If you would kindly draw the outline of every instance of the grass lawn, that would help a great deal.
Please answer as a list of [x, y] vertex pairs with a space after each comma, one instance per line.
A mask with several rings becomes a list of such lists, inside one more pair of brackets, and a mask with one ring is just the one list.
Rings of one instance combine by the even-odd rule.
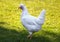
[[[0, 0], [0, 42], [60, 42], [60, 0]], [[37, 31], [35, 34], [34, 33], [32, 39], [28, 39], [27, 37], [28, 33], [27, 31], [22, 24], [20, 19], [21, 13], [22, 11], [19, 9], [18, 8], [20, 3], [21, 3], [25, 4], [30, 14], [36, 17], [38, 17], [40, 12], [42, 9], [46, 9], [45, 23], [44, 24], [42, 27], [42, 31], [41, 29], [38, 33]]]

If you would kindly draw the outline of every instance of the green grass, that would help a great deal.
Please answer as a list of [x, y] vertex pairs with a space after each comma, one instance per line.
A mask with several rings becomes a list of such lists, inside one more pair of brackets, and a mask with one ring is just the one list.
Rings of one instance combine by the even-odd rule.
[[[0, 0], [0, 42], [60, 42], [60, 12], [59, 14], [60, 10], [60, 1], [58, 0]], [[29, 13], [34, 16], [37, 17], [38, 17], [40, 12], [42, 9], [46, 9], [46, 13], [45, 22], [43, 26], [42, 25], [42, 30], [40, 30], [40, 31], [35, 33], [34, 35], [33, 33], [33, 36], [31, 40], [27, 38], [28, 32], [27, 31], [22, 24], [20, 19], [21, 13], [22, 11], [19, 9], [18, 8], [20, 3], [21, 3], [25, 4], [28, 9]]]

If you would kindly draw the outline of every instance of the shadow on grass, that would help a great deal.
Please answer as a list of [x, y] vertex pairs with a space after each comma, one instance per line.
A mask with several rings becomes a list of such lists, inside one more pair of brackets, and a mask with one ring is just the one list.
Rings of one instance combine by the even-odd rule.
[[[50, 38], [50, 41], [53, 42], [60, 42], [60, 33], [57, 34], [57, 33], [45, 31], [42, 31], [46, 33], [44, 34], [46, 34], [48, 38]], [[49, 36], [50, 37], [48, 37], [48, 36]]]
[[21, 40], [22, 41], [25, 37], [26, 39], [26, 34], [27, 36], [26, 31], [21, 32], [23, 31], [19, 32], [15, 30], [11, 30], [7, 29], [4, 27], [0, 26], [0, 42], [19, 42]]
[[[0, 26], [0, 42], [60, 42], [60, 35], [55, 35], [57, 34], [49, 32], [45, 31], [42, 32], [45, 32], [46, 35], [49, 35], [54, 37], [55, 38], [56, 36], [56, 39], [55, 39], [51, 41], [52, 40], [48, 38], [50, 37], [42, 36], [43, 34], [39, 36], [35, 37], [34, 35], [32, 39], [29, 39], [27, 38], [28, 32], [24, 30], [19, 32], [15, 30], [11, 30], [7, 29], [4, 27]], [[52, 37], [52, 39], [53, 39], [53, 38]]]

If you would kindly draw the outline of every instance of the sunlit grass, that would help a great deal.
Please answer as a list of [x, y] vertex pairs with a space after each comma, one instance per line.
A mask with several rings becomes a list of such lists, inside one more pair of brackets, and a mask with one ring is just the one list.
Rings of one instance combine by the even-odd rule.
[[[11, 40], [11, 42], [17, 42], [18, 41], [18, 42], [21, 41], [21, 42], [24, 42], [24, 41], [27, 42], [28, 41], [28, 42], [36, 42], [36, 39], [39, 42], [41, 41], [41, 42], [59, 42], [60, 40], [59, 38], [60, 38], [59, 34], [60, 35], [60, 1], [59, 0], [0, 0], [0, 28], [2, 28], [2, 32], [1, 29], [0, 30], [1, 33], [0, 33], [0, 40], [1, 42], [7, 41], [7, 42]], [[19, 7], [20, 3], [22, 3], [25, 4], [30, 14], [36, 17], [38, 17], [42, 9], [46, 9], [46, 16], [45, 16], [45, 22], [44, 25], [42, 26], [42, 30], [38, 32], [36, 34], [34, 34], [32, 40], [27, 39], [26, 37], [28, 33], [27, 33], [27, 31], [24, 31], [26, 29], [23, 27], [22, 23], [21, 23], [20, 16], [21, 16], [21, 12], [23, 12], [20, 9], [17, 8]], [[6, 34], [9, 33], [9, 35]], [[11, 36], [11, 38], [9, 36]], [[3, 32], [6, 31], [6, 32]], [[35, 38], [35, 41], [34, 41]], [[6, 30], [6, 29], [8, 29]], [[6, 32], [8, 32], [6, 33]], [[12, 33], [12, 32], [14, 32]], [[24, 32], [26, 32], [24, 33]], [[20, 33], [22, 33], [20, 34]], [[21, 37], [21, 36], [23, 36]], [[13, 39], [13, 38], [15, 38]], [[4, 30], [5, 29], [5, 30]], [[14, 31], [15, 31], [15, 32]], [[3, 34], [2, 34], [3, 33]], [[4, 33], [5, 33], [5, 34]], [[16, 34], [15, 33], [16, 33]], [[18, 34], [17, 33], [18, 33]], [[7, 36], [8, 36], [8, 37]], [[14, 40], [15, 39], [15, 40]]]

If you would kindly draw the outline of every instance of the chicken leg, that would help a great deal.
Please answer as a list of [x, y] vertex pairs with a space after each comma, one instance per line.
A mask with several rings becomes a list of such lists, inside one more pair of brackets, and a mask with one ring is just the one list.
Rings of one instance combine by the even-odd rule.
[[32, 32], [29, 32], [29, 35], [26, 37], [30, 39], [32, 38]]

